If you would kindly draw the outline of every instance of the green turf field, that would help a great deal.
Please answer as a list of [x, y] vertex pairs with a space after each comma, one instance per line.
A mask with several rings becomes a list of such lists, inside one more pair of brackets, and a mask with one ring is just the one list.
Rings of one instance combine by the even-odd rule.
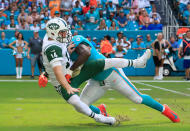
[[[178, 113], [181, 119], [181, 123], [177, 123], [177, 124], [170, 122], [170, 120], [165, 117], [158, 112], [143, 105], [138, 105], [134, 104], [130, 101], [116, 92], [112, 90], [108, 91], [105, 96], [95, 103], [95, 105], [103, 103], [107, 104], [107, 109], [110, 115], [114, 116], [119, 115], [127, 115], [130, 119], [130, 121], [123, 122], [119, 127], [113, 127], [97, 123], [93, 120], [76, 112], [73, 108], [62, 99], [50, 84], [45, 88], [39, 88], [36, 81], [32, 82], [21, 82], [5, 81], [7, 82], [0, 81], [0, 131], [8, 131], [6, 130], [15, 131], [71, 131], [69, 130], [78, 131], [88, 131], [86, 130], [95, 131], [163, 131], [190, 131], [190, 95], [190, 82], [184, 82], [179, 78], [167, 78], [167, 82], [151, 82], [149, 81], [143, 82], [143, 80], [149, 80], [153, 78], [147, 77], [132, 77], [133, 80], [141, 80], [134, 83], [141, 92], [148, 94], [162, 103], [168, 104], [172, 109]], [[15, 79], [12, 77], [0, 77], [1, 80], [10, 78], [11, 79]], [[169, 91], [164, 90], [162, 89], [169, 89]], [[174, 82], [178, 80], [182, 82]], [[168, 82], [170, 80], [174, 81]]]

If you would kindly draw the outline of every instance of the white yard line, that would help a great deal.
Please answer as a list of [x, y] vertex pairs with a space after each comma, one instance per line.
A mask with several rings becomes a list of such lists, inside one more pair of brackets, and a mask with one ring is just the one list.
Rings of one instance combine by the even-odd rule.
[[150, 85], [152, 84], [147, 84], [140, 82], [136, 82], [136, 83], [147, 86], [158, 89], [163, 90], [168, 92], [172, 92], [172, 93], [181, 95], [190, 97], [190, 94], [183, 93], [178, 91], [173, 90], [164, 88], [158, 86]]
[[[184, 83], [189, 82], [190, 84], [190, 81], [186, 81], [180, 80], [182, 81], [176, 80], [164, 80], [160, 81], [156, 80], [131, 80], [131, 82], [149, 82], [154, 83], [152, 82], [159, 83], [170, 83], [168, 82], [177, 83]], [[0, 80], [0, 82], [36, 82], [39, 80]], [[47, 81], [50, 82], [50, 81], [51, 80]]]

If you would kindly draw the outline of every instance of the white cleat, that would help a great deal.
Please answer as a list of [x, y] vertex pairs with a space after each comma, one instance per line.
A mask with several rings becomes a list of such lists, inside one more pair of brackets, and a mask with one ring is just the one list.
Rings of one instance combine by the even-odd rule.
[[114, 125], [116, 123], [116, 119], [113, 117], [107, 117], [101, 114], [96, 114], [95, 122], [96, 121], [97, 122], [106, 124], [110, 125]]
[[133, 60], [133, 64], [134, 68], [145, 68], [146, 66], [147, 60], [150, 59], [151, 55], [151, 50], [149, 49], [148, 48], [145, 52], [140, 58]]

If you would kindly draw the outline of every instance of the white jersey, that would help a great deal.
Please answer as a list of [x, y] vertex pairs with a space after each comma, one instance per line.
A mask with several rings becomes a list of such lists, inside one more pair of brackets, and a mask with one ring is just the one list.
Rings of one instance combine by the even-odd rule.
[[72, 64], [72, 61], [70, 59], [69, 52], [68, 54], [66, 43], [61, 43], [53, 40], [49, 41], [47, 35], [46, 34], [43, 40], [42, 53], [43, 59], [43, 63], [45, 67], [46, 71], [49, 75], [49, 77], [53, 86], [57, 86], [60, 85], [58, 81], [57, 82], [56, 77], [53, 71], [53, 67], [56, 63], [57, 62], [61, 62], [62, 67], [64, 75], [65, 73], [66, 75], [68, 70]]

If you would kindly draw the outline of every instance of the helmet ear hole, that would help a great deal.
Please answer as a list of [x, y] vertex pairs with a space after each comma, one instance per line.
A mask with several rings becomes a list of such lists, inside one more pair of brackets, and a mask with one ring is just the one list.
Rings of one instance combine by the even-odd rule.
[[50, 33], [54, 36], [56, 34], [52, 33]]

